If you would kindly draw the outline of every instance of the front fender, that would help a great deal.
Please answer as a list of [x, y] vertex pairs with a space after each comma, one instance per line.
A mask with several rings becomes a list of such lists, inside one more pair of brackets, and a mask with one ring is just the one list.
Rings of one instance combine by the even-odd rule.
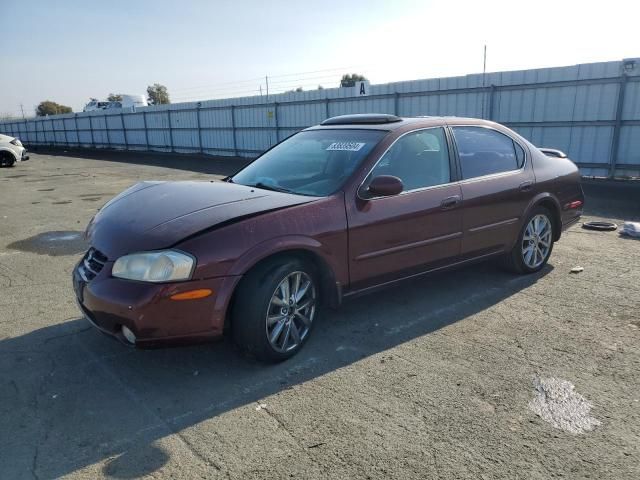
[[273, 238], [257, 244], [240, 257], [233, 265], [230, 270], [230, 275], [243, 275], [255, 265], [262, 260], [273, 255], [287, 251], [298, 250], [303, 250], [318, 255], [326, 261], [333, 268], [329, 260], [331, 253], [325, 246], [317, 240], [303, 235], [287, 235]]

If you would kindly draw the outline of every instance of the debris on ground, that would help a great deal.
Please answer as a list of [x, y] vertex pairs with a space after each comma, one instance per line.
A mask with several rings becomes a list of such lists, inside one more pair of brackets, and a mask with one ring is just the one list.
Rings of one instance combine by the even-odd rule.
[[583, 271], [584, 269], [584, 267], [580, 266], [574, 266], [570, 271], [570, 273], [579, 273]]
[[624, 222], [622, 231], [620, 233], [623, 235], [625, 235], [633, 237], [640, 238], [640, 222]]
[[260, 410], [268, 408], [266, 407], [268, 406], [264, 403], [260, 403], [256, 408], [256, 411], [260, 411]]
[[618, 228], [617, 224], [611, 222], [601, 221], [589, 221], [591, 222], [586, 222], [582, 224], [582, 229], [601, 231], [614, 231]]
[[591, 403], [574, 390], [574, 385], [568, 381], [554, 378], [534, 378], [533, 384], [536, 391], [536, 397], [529, 402], [529, 409], [555, 428], [576, 434], [586, 433], [602, 423], [590, 415]]

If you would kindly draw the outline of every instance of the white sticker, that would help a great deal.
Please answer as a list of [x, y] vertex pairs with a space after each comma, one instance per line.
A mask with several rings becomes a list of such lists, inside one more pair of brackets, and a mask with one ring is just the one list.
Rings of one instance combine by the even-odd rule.
[[335, 142], [331, 144], [325, 149], [328, 151], [359, 151], [366, 143], [352, 142]]

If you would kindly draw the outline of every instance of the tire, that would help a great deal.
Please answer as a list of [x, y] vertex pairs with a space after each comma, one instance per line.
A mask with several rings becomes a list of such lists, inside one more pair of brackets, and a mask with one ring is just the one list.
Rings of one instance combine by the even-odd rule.
[[[317, 320], [320, 304], [320, 286], [317, 273], [313, 266], [294, 257], [281, 257], [259, 265], [248, 273], [239, 285], [232, 309], [231, 322], [231, 333], [234, 341], [240, 349], [262, 361], [275, 362], [286, 360], [296, 354], [304, 345], [308, 339]], [[297, 302], [293, 297], [297, 280], [298, 296]], [[286, 306], [282, 301], [285, 297], [291, 299]], [[288, 287], [290, 296], [285, 296]]]
[[12, 167], [14, 166], [16, 161], [14, 157], [9, 153], [5, 152], [1, 152], [3, 153], [0, 153], [0, 166]]
[[[542, 269], [548, 261], [552, 252], [554, 244], [554, 238], [556, 233], [552, 214], [546, 207], [538, 206], [531, 211], [523, 225], [513, 249], [504, 257], [503, 264], [505, 268], [515, 273], [524, 274], [534, 273]], [[535, 226], [537, 221], [538, 228]], [[535, 233], [536, 228], [539, 230]]]

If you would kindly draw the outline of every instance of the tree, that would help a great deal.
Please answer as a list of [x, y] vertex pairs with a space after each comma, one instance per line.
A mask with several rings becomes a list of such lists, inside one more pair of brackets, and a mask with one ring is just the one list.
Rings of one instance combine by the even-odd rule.
[[325, 88], [321, 85], [318, 85], [317, 90], [322, 90]]
[[149, 104], [153, 105], [164, 104], [169, 104], [170, 100], [168, 92], [166, 87], [157, 83], [156, 83], [147, 87], [148, 100]]
[[107, 99], [110, 102], [122, 101], [122, 94], [118, 94], [110, 93]]
[[58, 104], [52, 101], [47, 100], [41, 102], [36, 108], [36, 115], [39, 116], [55, 115], [57, 114], [72, 113], [72, 108], [68, 106]]
[[356, 82], [359, 81], [367, 81], [367, 78], [362, 75], [353, 73], [354, 74], [347, 74], [343, 75], [340, 83], [340, 87], [354, 87]]

